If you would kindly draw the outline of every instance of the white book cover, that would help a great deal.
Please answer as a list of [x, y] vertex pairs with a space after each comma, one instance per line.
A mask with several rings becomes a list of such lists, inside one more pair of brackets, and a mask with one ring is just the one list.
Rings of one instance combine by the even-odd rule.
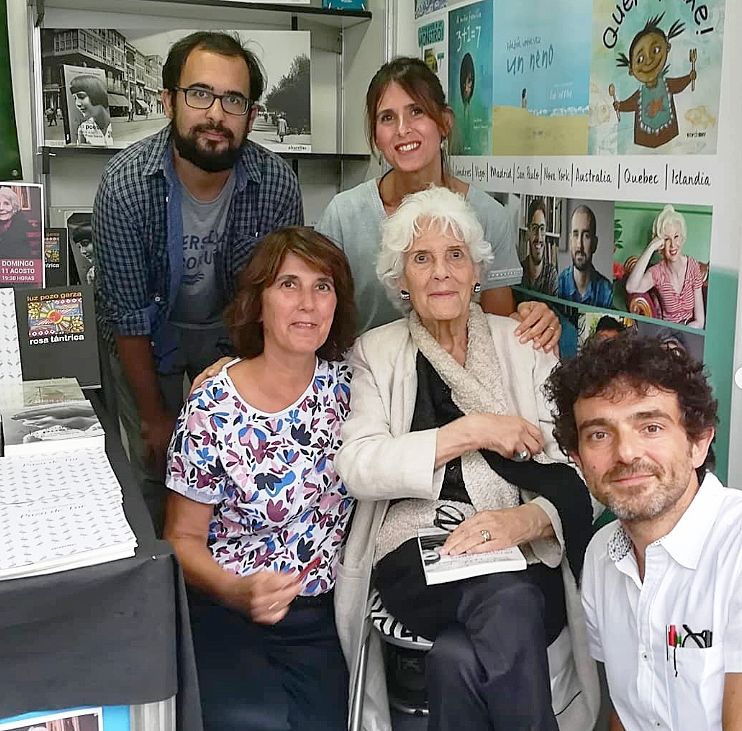
[[420, 528], [417, 537], [427, 585], [434, 585], [499, 572], [525, 570], [527, 563], [522, 551], [516, 546], [507, 549], [476, 554], [463, 554], [454, 556], [442, 555], [440, 551], [450, 534], [437, 528]]
[[26, 381], [14, 384], [6, 384], [0, 391], [0, 411], [16, 408], [22, 408], [28, 406], [85, 400], [85, 396], [76, 379], [72, 378], [54, 378], [49, 379]]
[[120, 486], [102, 450], [82, 450], [74, 455], [55, 454], [37, 459], [9, 458], [0, 461], [0, 579], [10, 579], [71, 569], [135, 555], [136, 538], [127, 521], [123, 509]]
[[83, 400], [36, 404], [2, 410], [4, 457], [47, 453], [61, 450], [65, 451], [95, 447], [103, 447], [105, 438], [103, 429], [90, 402]]
[[32, 503], [46, 500], [74, 500], [94, 493], [108, 495], [120, 503], [122, 499], [120, 486], [103, 448], [89, 448], [68, 453], [60, 452], [37, 456], [19, 456], [0, 459], [0, 509], [3, 505]]
[[9, 287], [0, 288], [0, 386], [4, 387], [9, 384], [15, 384], [22, 382], [22, 373], [15, 305], [15, 297], [13, 289]]

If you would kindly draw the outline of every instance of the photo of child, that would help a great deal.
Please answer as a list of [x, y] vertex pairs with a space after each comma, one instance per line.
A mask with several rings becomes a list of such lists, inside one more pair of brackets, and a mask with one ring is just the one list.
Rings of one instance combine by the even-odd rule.
[[91, 212], [75, 212], [68, 215], [67, 222], [68, 238], [77, 277], [70, 277], [71, 282], [86, 284], [93, 284], [95, 276], [93, 238], [92, 233]]
[[69, 143], [102, 147], [109, 147], [114, 145], [106, 84], [105, 70], [98, 68], [91, 68], [62, 65], [63, 85], [67, 89], [66, 100], [67, 107], [65, 119], [66, 123], [66, 134]]

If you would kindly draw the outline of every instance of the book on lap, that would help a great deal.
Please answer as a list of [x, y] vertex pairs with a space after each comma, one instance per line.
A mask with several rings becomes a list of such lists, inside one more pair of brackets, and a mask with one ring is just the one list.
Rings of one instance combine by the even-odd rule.
[[419, 529], [417, 536], [418, 545], [427, 585], [440, 584], [493, 573], [524, 570], [528, 567], [523, 552], [516, 546], [506, 549], [476, 554], [441, 555], [440, 551], [449, 536], [447, 532], [432, 527]]

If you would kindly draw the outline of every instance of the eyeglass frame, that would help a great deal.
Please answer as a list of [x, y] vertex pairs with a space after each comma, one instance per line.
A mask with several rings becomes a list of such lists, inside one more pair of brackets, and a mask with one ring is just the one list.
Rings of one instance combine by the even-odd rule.
[[[191, 108], [203, 111], [210, 109], [218, 98], [224, 113], [234, 116], [246, 116], [254, 106], [254, 102], [250, 99], [238, 93], [233, 92], [229, 92], [222, 94], [218, 94], [209, 89], [198, 86], [184, 87], [176, 86], [169, 90], [176, 92], [183, 91], [185, 104]], [[199, 91], [209, 95], [213, 98], [207, 107], [196, 107], [189, 103], [187, 95], [189, 91]], [[238, 96], [244, 99], [246, 103], [245, 111], [241, 113], [230, 112], [224, 106], [224, 98], [230, 96]]]
[[436, 507], [433, 522], [433, 526], [448, 533], [453, 532], [466, 518], [465, 514], [457, 507], [449, 504], [444, 504]]

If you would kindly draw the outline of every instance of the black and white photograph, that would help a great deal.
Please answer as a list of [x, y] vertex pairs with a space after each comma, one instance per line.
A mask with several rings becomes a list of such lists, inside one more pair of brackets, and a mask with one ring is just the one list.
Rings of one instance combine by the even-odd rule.
[[69, 250], [71, 254], [72, 266], [69, 266], [70, 273], [69, 278], [69, 284], [93, 284], [95, 277], [93, 250], [92, 223], [91, 224], [92, 212], [88, 211], [78, 211], [69, 213], [66, 221], [67, 225], [67, 234]]
[[102, 708], [87, 708], [86, 709], [73, 711], [56, 712], [22, 720], [0, 723], [0, 731], [103, 731]]
[[63, 111], [62, 119], [65, 132], [65, 142], [72, 145], [103, 147], [112, 147], [114, 143], [112, 133], [111, 117], [106, 86], [107, 84], [105, 69], [63, 64], [61, 68], [62, 80], [61, 84], [62, 88], [61, 94]]
[[[41, 33], [43, 137], [47, 146], [93, 145], [123, 148], [160, 130], [168, 123], [162, 101], [162, 67], [172, 44], [196, 30], [190, 29], [152, 32], [146, 29], [100, 29], [44, 28]], [[311, 152], [310, 35], [308, 31], [273, 31], [235, 30], [231, 32], [260, 59], [266, 76], [265, 90], [260, 100], [253, 100], [255, 119], [249, 139], [276, 152]]]
[[104, 446], [104, 432], [90, 402], [85, 400], [43, 404], [10, 409], [2, 411], [4, 456], [30, 454], [67, 449], [78, 445], [84, 448]]

